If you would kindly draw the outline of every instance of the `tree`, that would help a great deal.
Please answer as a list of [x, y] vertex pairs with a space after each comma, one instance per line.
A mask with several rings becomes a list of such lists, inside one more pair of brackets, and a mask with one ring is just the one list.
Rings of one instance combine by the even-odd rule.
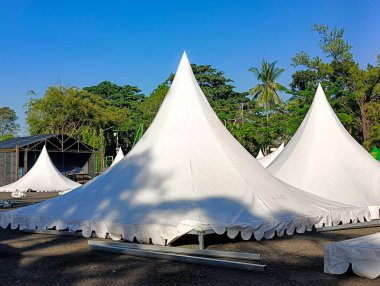
[[256, 104], [263, 107], [266, 115], [266, 143], [264, 148], [268, 153], [268, 147], [270, 142], [269, 120], [270, 108], [276, 104], [281, 105], [281, 100], [278, 94], [279, 91], [284, 91], [287, 89], [276, 81], [284, 70], [284, 69], [276, 67], [277, 61], [270, 63], [263, 59], [260, 70], [255, 67], [249, 69], [249, 71], [253, 72], [258, 80], [261, 82], [254, 87], [249, 90], [249, 92], [253, 97], [254, 100], [256, 100]]
[[64, 133], [79, 139], [84, 139], [87, 144], [89, 133], [96, 137], [101, 136], [100, 130], [110, 125], [118, 122], [119, 118], [119, 111], [102, 98], [87, 91], [79, 89], [75, 87], [66, 87], [59, 85], [48, 87], [42, 98], [31, 97], [27, 105], [27, 122], [29, 126], [29, 130], [32, 135], [38, 134], [51, 133], [55, 134], [60, 133]]
[[268, 113], [271, 106], [275, 104], [281, 104], [281, 100], [278, 94], [279, 91], [286, 91], [286, 88], [277, 82], [278, 78], [284, 70], [284, 69], [276, 67], [276, 61], [269, 63], [263, 59], [261, 67], [261, 70], [255, 67], [249, 69], [249, 71], [253, 72], [258, 80], [262, 82], [251, 89], [250, 88], [249, 93], [257, 100], [257, 104], [264, 107], [267, 113]]
[[[370, 115], [370, 106], [375, 102], [379, 100], [380, 67], [369, 65], [364, 69], [360, 68], [359, 64], [354, 61], [350, 46], [344, 39], [344, 30], [335, 28], [331, 29], [324, 25], [313, 25], [313, 29], [320, 35], [320, 46], [323, 54], [332, 61], [326, 62], [317, 56], [312, 58], [309, 55], [302, 51], [292, 58], [293, 66], [305, 68], [295, 72], [292, 76], [293, 80], [290, 85], [292, 97], [290, 101], [302, 102], [306, 106], [311, 103], [310, 99], [314, 93], [318, 82], [322, 83], [328, 97], [332, 106], [342, 123], [355, 139], [360, 143], [366, 142], [369, 140], [371, 129], [374, 123]], [[300, 123], [304, 115], [303, 112], [298, 112], [296, 121]], [[293, 111], [297, 109], [297, 105], [292, 103]]]
[[1, 107], [0, 110], [0, 141], [8, 139], [13, 138], [19, 127], [19, 123], [18, 125], [17, 120], [16, 112], [12, 109], [8, 107]]
[[85, 87], [82, 89], [100, 96], [104, 99], [109, 101], [113, 106], [120, 108], [125, 108], [125, 107], [129, 108], [137, 102], [138, 103], [143, 101], [145, 96], [141, 92], [141, 91], [138, 87], [129, 85], [121, 86], [115, 84], [109, 81], [104, 81], [95, 86]]

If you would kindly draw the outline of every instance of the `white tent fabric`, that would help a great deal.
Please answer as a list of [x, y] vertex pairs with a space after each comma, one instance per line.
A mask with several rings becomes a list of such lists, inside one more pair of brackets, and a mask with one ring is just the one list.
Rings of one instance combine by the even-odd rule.
[[282, 151], [284, 148], [284, 141], [276, 150], [266, 156], [262, 157], [264, 158], [258, 159], [258, 160], [261, 165], [266, 168], [273, 162]]
[[37, 160], [31, 169], [23, 176], [18, 180], [10, 184], [0, 187], [0, 192], [13, 192], [17, 190], [23, 192], [30, 190], [40, 192], [63, 191], [71, 190], [76, 188], [81, 185], [67, 178], [60, 173], [51, 161], [45, 146], [44, 146]]
[[261, 149], [260, 148], [258, 155], [257, 154], [256, 159], [260, 159], [264, 157], [264, 155]]
[[373, 279], [380, 276], [380, 233], [375, 233], [375, 234], [334, 243], [328, 243], [324, 245], [324, 272], [334, 274], [342, 274], [347, 271], [350, 263], [352, 264], [352, 270], [359, 276]]
[[119, 149], [115, 158], [112, 163], [110, 167], [111, 167], [115, 165], [124, 158], [124, 154], [121, 147], [119, 147]]
[[339, 202], [353, 205], [370, 206], [372, 218], [379, 218], [378, 206], [380, 206], [380, 164], [361, 146], [349, 134], [339, 120], [330, 105], [321, 86], [319, 85], [311, 107], [296, 133], [286, 147], [268, 168], [273, 175], [287, 183], [298, 188], [322, 197]]
[[35, 205], [0, 213], [0, 226], [7, 227], [10, 223], [12, 228], [49, 228], [82, 230], [82, 236], [89, 237], [94, 230], [98, 237], [105, 237], [108, 232], [112, 239], [138, 240], [145, 243], [166, 244], [194, 229], [212, 228], [216, 233], [221, 234], [227, 231], [227, 235], [232, 238], [240, 234], [243, 239], [250, 239], [253, 234], [256, 239], [271, 238], [276, 234], [280, 236], [312, 229], [313, 225], [321, 226], [360, 220], [370, 219], [368, 208], [360, 208], [333, 202], [294, 188], [275, 178], [264, 168], [239, 144], [218, 119], [196, 81], [186, 54], [184, 54], [172, 84], [152, 124], [138, 143], [121, 161], [101, 175], [73, 191], [62, 196]]

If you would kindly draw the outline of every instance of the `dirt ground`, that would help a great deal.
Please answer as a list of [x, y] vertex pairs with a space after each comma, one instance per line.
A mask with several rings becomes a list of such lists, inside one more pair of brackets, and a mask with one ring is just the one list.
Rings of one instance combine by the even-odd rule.
[[[234, 285], [370, 285], [380, 285], [380, 278], [372, 280], [357, 277], [350, 269], [345, 275], [331, 275], [323, 273], [323, 243], [344, 240], [374, 233], [380, 231], [379, 227], [334, 231], [319, 233], [314, 232], [260, 241], [243, 241], [239, 239], [231, 240], [224, 236], [210, 235], [205, 237], [207, 249], [260, 253], [263, 259], [257, 263], [268, 265], [266, 273], [257, 273], [172, 262], [109, 253], [90, 251], [87, 245], [87, 239], [80, 237], [58, 236], [53, 235], [31, 234], [0, 228], [0, 285], [109, 285]], [[16, 200], [17, 207], [43, 200], [56, 195], [44, 193], [33, 193], [27, 198]], [[197, 238], [193, 236], [187, 236], [175, 242], [174, 246], [197, 248]], [[0, 199], [10, 199], [9, 194], [0, 193]]]

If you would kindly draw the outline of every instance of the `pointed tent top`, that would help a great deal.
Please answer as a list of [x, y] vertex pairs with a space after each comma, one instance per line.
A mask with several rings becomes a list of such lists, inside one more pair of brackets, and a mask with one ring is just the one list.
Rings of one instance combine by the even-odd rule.
[[264, 155], [261, 149], [260, 148], [258, 155], [257, 153], [256, 159], [260, 159], [264, 157]]
[[178, 72], [179, 71], [183, 69], [190, 70], [191, 70], [191, 65], [189, 59], [188, 59], [186, 51], [184, 51], [180, 62], [177, 69], [177, 74]]
[[367, 217], [368, 210], [364, 208], [359, 209], [326, 200], [296, 189], [275, 178], [254, 159], [228, 131], [216, 115], [194, 77], [187, 56], [184, 55], [172, 84], [153, 122], [144, 135], [124, 159], [100, 176], [67, 195], [34, 205], [4, 213], [0, 211], [0, 225], [20, 225], [21, 230], [25, 225], [32, 229], [37, 226], [46, 227], [81, 229], [83, 236], [90, 236], [94, 230], [98, 237], [104, 237], [108, 234], [114, 239], [136, 240], [148, 243], [165, 244], [194, 229], [211, 228], [217, 233], [221, 234], [227, 231], [228, 237], [235, 237], [240, 231], [243, 239], [249, 239], [253, 233], [256, 239], [271, 238], [277, 233], [283, 234], [285, 230], [289, 234], [300, 230], [311, 229], [313, 225], [319, 226], [357, 218]]
[[124, 158], [124, 154], [121, 147], [120, 146], [116, 156], [115, 157], [115, 158], [112, 163], [110, 167], [114, 166], [115, 165]]
[[282, 144], [274, 151], [266, 156], [262, 157], [264, 158], [258, 159], [258, 160], [261, 165], [266, 168], [274, 161], [283, 150], [284, 148], [284, 142], [282, 142]]
[[81, 185], [69, 179], [62, 175], [52, 162], [50, 158], [45, 145], [44, 145], [40, 154], [37, 160], [31, 169], [23, 176], [18, 180], [12, 183], [5, 186], [0, 187], [0, 191], [11, 192], [16, 190], [23, 191], [31, 190], [40, 192], [59, 191], [64, 191], [71, 190], [76, 188]]
[[347, 204], [367, 206], [380, 206], [380, 166], [360, 144], [350, 135], [342, 124], [329, 103], [321, 85], [319, 84], [312, 104], [306, 116], [295, 134], [284, 150], [268, 168], [273, 175], [293, 186], [320, 196]]

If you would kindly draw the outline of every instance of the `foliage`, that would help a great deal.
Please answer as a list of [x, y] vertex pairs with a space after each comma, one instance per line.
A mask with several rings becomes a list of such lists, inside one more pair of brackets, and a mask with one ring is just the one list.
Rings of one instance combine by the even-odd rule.
[[91, 140], [97, 140], [101, 135], [99, 130], [110, 124], [117, 123], [119, 119], [118, 113], [120, 112], [110, 105], [108, 101], [97, 95], [92, 94], [87, 91], [72, 87], [66, 87], [59, 85], [49, 87], [42, 98], [31, 97], [27, 105], [27, 122], [29, 125], [29, 130], [32, 135], [39, 134], [51, 134], [63, 133], [76, 138], [84, 140], [85, 143], [95, 143]]
[[279, 91], [285, 91], [286, 89], [285, 87], [276, 82], [281, 73], [285, 70], [284, 69], [278, 68], [276, 66], [277, 61], [269, 63], [263, 59], [261, 67], [261, 70], [255, 67], [249, 69], [249, 71], [253, 72], [257, 79], [261, 82], [254, 87], [249, 90], [249, 92], [257, 102], [258, 105], [263, 106], [266, 111], [268, 112], [271, 106], [275, 104], [281, 104], [281, 100], [278, 94]]
[[17, 119], [16, 112], [12, 109], [8, 107], [0, 107], [0, 141], [9, 139], [13, 137], [19, 128], [19, 124], [17, 123]]
[[341, 121], [346, 128], [359, 143], [368, 142], [364, 145], [369, 148], [371, 138], [376, 138], [377, 129], [376, 119], [370, 116], [370, 106], [379, 99], [379, 94], [380, 71], [379, 66], [368, 65], [365, 69], [361, 69], [358, 63], [353, 60], [353, 55], [351, 51], [351, 47], [344, 39], [344, 30], [335, 28], [331, 29], [323, 25], [313, 25], [314, 30], [318, 32], [321, 38], [320, 43], [321, 50], [325, 56], [332, 61], [326, 62], [321, 58], [317, 56], [312, 58], [303, 51], [297, 54], [292, 59], [293, 66], [305, 68], [295, 72], [292, 76], [292, 81], [290, 85], [290, 92], [293, 96], [289, 101], [287, 109], [291, 111], [290, 120], [294, 122], [294, 126], [299, 125], [306, 113], [310, 104], [312, 96], [315, 92], [318, 81], [322, 84], [333, 108]]

